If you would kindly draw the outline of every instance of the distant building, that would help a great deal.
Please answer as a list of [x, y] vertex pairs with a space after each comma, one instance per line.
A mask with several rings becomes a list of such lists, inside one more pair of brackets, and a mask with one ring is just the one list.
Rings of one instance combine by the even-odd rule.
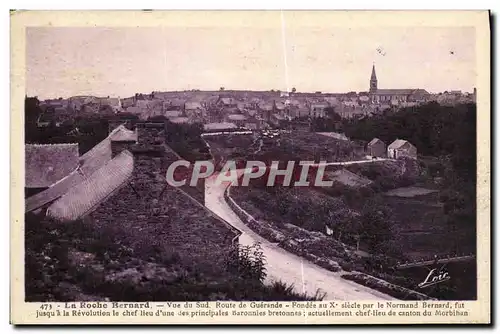
[[228, 97], [219, 97], [215, 105], [218, 107], [223, 108], [233, 108], [237, 109], [238, 107], [238, 103], [234, 98]]
[[200, 102], [186, 102], [184, 108], [184, 112], [186, 116], [190, 119], [190, 122], [203, 122], [204, 118], [207, 114], [206, 109], [202, 106]]
[[135, 97], [129, 97], [127, 98], [121, 99], [122, 108], [126, 108], [130, 107], [135, 106]]
[[371, 99], [372, 103], [387, 103], [391, 104], [391, 100], [392, 101], [398, 101], [396, 102], [392, 102], [392, 104], [397, 104], [397, 102], [402, 102], [413, 101], [424, 102], [429, 99], [430, 95], [426, 90], [422, 89], [378, 89], [378, 82], [375, 70], [375, 65], [373, 65], [370, 79], [369, 92]]
[[397, 139], [389, 145], [387, 149], [387, 154], [389, 158], [397, 159], [403, 157], [407, 157], [415, 159], [417, 158], [417, 151], [416, 147], [406, 140], [398, 139]]
[[227, 122], [220, 122], [216, 123], [210, 123], [204, 124], [204, 131], [211, 132], [224, 131], [237, 129], [238, 127], [236, 124]]
[[186, 117], [171, 117], [170, 116], [169, 121], [173, 123], [178, 124], [190, 123], [190, 118]]
[[314, 118], [319, 117], [326, 117], [326, 110], [329, 106], [329, 104], [327, 103], [314, 103], [310, 105], [310, 116]]
[[245, 115], [241, 114], [231, 114], [226, 116], [226, 118], [228, 122], [233, 123], [240, 127], [244, 126], [247, 121], [247, 117]]
[[374, 138], [369, 142], [367, 146], [367, 150], [370, 156], [375, 157], [382, 157], [386, 156], [386, 147], [385, 143], [381, 140], [377, 138]]

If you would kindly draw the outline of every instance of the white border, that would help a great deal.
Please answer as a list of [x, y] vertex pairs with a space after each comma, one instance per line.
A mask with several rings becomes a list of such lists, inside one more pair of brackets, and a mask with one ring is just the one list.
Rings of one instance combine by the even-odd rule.
[[[10, 139], [10, 132], [5, 125], [10, 124], [10, 82], [9, 78], [10, 66], [9, 62], [10, 52], [9, 43], [10, 25], [8, 10], [12, 8], [47, 9], [139, 9], [147, 8], [166, 9], [280, 9], [492, 9], [494, 14], [499, 12], [499, 1], [487, 1], [483, 0], [467, 1], [440, 2], [429, 0], [399, 2], [393, 1], [370, 1], [352, 0], [341, 3], [336, 3], [334, 8], [331, 3], [322, 0], [294, 1], [277, 0], [272, 2], [260, 0], [231, 2], [217, 1], [203, 1], [185, 0], [165, 6], [165, 1], [151, 1], [145, 0], [138, 2], [118, 2], [122, 6], [117, 6], [112, 2], [107, 2], [100, 0], [88, 0], [84, 2], [53, 1], [4, 1], [1, 6], [2, 30], [0, 35], [3, 47], [1, 53], [2, 67], [2, 97], [1, 102], [3, 106], [1, 114], [3, 129], [1, 136], [0, 143], [4, 159], [4, 164], [0, 165], [1, 185], [0, 211], [4, 216], [1, 226], [4, 238], [2, 256], [2, 268], [9, 268], [9, 257], [10, 247], [8, 238], [9, 234], [9, 191], [10, 187], [9, 166], [6, 162], [9, 155]], [[8, 323], [9, 311], [9, 299], [7, 293], [2, 299], [1, 310], [4, 317], [2, 324], [4, 328]], [[9, 275], [2, 275], [2, 287], [8, 291]], [[499, 87], [495, 86], [494, 96], [500, 96]], [[498, 43], [498, 34], [494, 32], [494, 42], [492, 46]], [[500, 150], [497, 145], [495, 154], [500, 154]], [[455, 331], [453, 327], [442, 330]], [[499, 128], [498, 116], [495, 125]], [[498, 75], [498, 68], [495, 68], [495, 75]], [[13, 327], [9, 326], [8, 330], [13, 332]], [[496, 201], [493, 207], [497, 207], [498, 203]], [[269, 329], [258, 329], [263, 332]], [[498, 318], [494, 314], [491, 319]], [[174, 331], [170, 327], [168, 331]]]

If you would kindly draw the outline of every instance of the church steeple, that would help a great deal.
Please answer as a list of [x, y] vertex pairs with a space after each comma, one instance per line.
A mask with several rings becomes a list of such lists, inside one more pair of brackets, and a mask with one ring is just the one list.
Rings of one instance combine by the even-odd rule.
[[375, 69], [375, 65], [373, 64], [371, 76], [370, 81], [370, 93], [376, 92], [377, 90], [377, 79]]

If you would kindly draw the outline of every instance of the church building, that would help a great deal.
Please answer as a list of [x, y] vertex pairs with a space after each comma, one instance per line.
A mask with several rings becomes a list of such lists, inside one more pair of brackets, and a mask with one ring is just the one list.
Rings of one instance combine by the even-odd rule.
[[375, 65], [373, 65], [370, 80], [370, 87], [369, 91], [372, 103], [380, 103], [385, 104], [389, 103], [396, 104], [407, 102], [426, 102], [430, 95], [426, 90], [422, 89], [378, 89], [378, 82], [375, 69]]

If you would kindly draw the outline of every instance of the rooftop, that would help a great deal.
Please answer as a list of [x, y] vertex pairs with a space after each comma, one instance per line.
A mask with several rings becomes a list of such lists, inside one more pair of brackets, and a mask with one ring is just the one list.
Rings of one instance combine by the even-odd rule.
[[391, 143], [388, 147], [388, 149], [396, 149], [400, 148], [409, 143], [407, 140], [400, 139], [396, 139], [395, 141]]
[[237, 125], [233, 123], [225, 122], [222, 122], [218, 123], [208, 123], [204, 125], [204, 130], [217, 130], [236, 129], [237, 127]]
[[25, 144], [25, 188], [43, 188], [48, 187], [65, 177], [75, 170], [78, 167], [79, 161], [78, 143], [70, 143], [66, 144]]

